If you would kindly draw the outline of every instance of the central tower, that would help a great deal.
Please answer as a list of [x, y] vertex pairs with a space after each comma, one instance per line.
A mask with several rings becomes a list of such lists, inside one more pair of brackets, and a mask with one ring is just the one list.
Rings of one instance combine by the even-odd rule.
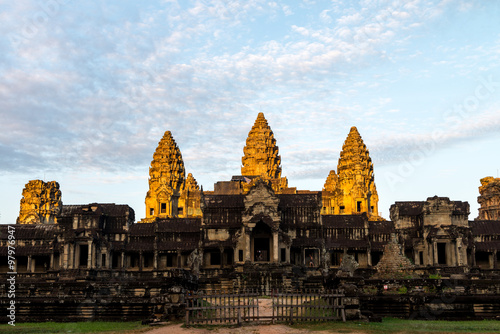
[[287, 187], [287, 179], [281, 177], [281, 159], [274, 135], [263, 113], [259, 113], [255, 122], [248, 135], [244, 149], [244, 155], [242, 158], [242, 163], [241, 172], [242, 176], [253, 178], [259, 177], [263, 179], [271, 182], [274, 191], [278, 192], [282, 189]]

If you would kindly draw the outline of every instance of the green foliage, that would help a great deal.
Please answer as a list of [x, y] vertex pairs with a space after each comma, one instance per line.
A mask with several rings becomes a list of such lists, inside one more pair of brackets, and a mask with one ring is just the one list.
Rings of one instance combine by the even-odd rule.
[[363, 288], [363, 292], [366, 294], [373, 295], [377, 294], [378, 289], [376, 288], [378, 287], [370, 286], [366, 286]]
[[140, 324], [142, 322], [97, 322], [82, 322], [60, 323], [51, 322], [35, 323], [16, 323], [16, 326], [12, 326], [7, 324], [0, 324], [0, 331], [2, 334], [17, 333], [29, 334], [68, 333], [100, 333], [105, 332], [112, 333], [125, 332], [132, 333], [131, 330], [135, 333], [140, 333], [145, 329], [149, 329], [149, 326]]
[[403, 286], [398, 288], [398, 293], [401, 294], [405, 294], [409, 291], [408, 290], [406, 286]]
[[441, 279], [441, 275], [439, 274], [430, 274], [429, 277], [429, 279]]

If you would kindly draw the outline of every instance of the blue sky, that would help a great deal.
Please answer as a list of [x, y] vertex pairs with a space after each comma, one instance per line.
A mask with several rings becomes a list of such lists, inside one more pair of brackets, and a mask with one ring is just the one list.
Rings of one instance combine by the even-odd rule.
[[274, 131], [282, 158], [283, 176], [288, 176], [289, 186], [320, 191], [330, 170], [336, 169], [339, 153], [351, 126], [357, 127], [371, 153], [382, 215], [389, 219], [389, 208], [395, 201], [420, 200], [436, 195], [471, 203], [470, 219], [476, 218], [479, 178], [498, 175], [500, 167], [500, 2], [447, 0], [435, 1], [334, 1], [208, 1], [105, 1], [43, 0], [37, 1], [0, 1], [0, 223], [15, 223], [24, 185], [31, 179], [55, 180], [60, 182], [64, 204], [107, 202], [131, 204], [138, 220], [144, 216], [144, 200], [148, 186], [148, 169], [156, 146], [165, 131], [170, 129], [181, 150], [186, 168], [206, 190], [212, 190], [214, 183], [239, 174], [245, 139], [259, 111], [264, 113]]

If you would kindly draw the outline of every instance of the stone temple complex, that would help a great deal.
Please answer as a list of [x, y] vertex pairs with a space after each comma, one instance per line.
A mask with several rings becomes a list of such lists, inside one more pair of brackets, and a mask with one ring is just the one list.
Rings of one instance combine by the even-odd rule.
[[[19, 293], [26, 298], [26, 314], [37, 315], [32, 296], [53, 296], [52, 308], [62, 301], [54, 296], [70, 294], [64, 308], [76, 320], [79, 307], [89, 307], [89, 297], [107, 290], [99, 312], [94, 308], [92, 319], [131, 319], [149, 314], [161, 299], [164, 306], [177, 303], [165, 297], [180, 289], [285, 289], [318, 288], [338, 283], [344, 257], [349, 259], [353, 271], [366, 279], [380, 275], [387, 278], [395, 268], [405, 266], [401, 272], [417, 275], [500, 275], [500, 179], [482, 178], [478, 201], [481, 205], [478, 219], [469, 220], [469, 203], [442, 197], [429, 197], [425, 201], [397, 202], [390, 207], [390, 222], [380, 217], [373, 161], [356, 127], [351, 128], [342, 147], [336, 170], [326, 171], [323, 190], [300, 190], [289, 186], [287, 178], [282, 175], [281, 158], [274, 134], [263, 114], [259, 113], [248, 135], [243, 151], [241, 174], [214, 184], [214, 191], [203, 191], [191, 173], [186, 174], [182, 154], [170, 131], [166, 131], [154, 152], [149, 171], [149, 189], [145, 197], [145, 217], [136, 222], [134, 210], [127, 205], [96, 203], [73, 205], [63, 204], [58, 182], [29, 181], [22, 193], [19, 217], [15, 225], [0, 225], [0, 273], [16, 272], [24, 287]], [[8, 262], [9, 229], [16, 229], [16, 262]], [[49, 320], [48, 312], [38, 316]]]

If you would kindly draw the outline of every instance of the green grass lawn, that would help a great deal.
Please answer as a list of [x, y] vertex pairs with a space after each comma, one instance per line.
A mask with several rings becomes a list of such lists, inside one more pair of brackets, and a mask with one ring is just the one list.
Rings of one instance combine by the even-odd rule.
[[[413, 320], [406, 320], [390, 318], [384, 318], [383, 323], [339, 322], [315, 323], [304, 323], [291, 326], [295, 328], [307, 329], [312, 331], [329, 330], [341, 333], [345, 333], [362, 332], [371, 334], [394, 333], [488, 333], [500, 333], [500, 321], [491, 320], [483, 321], [435, 321]], [[139, 322], [90, 322], [68, 323], [59, 323], [48, 322], [44, 323], [20, 323], [13, 327], [9, 325], [0, 324], [0, 333], [36, 334], [61, 333], [139, 333], [152, 329], [148, 326], [144, 326]], [[208, 327], [215, 330], [219, 326], [194, 326], [197, 328], [204, 328]]]
[[317, 323], [304, 323], [291, 326], [297, 328], [307, 329], [315, 331], [324, 330], [330, 330], [342, 333], [349, 333], [357, 331], [361, 331], [374, 334], [385, 333], [500, 333], [500, 321], [493, 320], [475, 321], [437, 321], [415, 320], [407, 320], [391, 318], [384, 318], [382, 323], [372, 323], [350, 322], [345, 323], [339, 322]]
[[117, 333], [139, 333], [151, 327], [142, 325], [141, 322], [88, 322], [66, 323], [44, 322], [46, 323], [18, 323], [15, 327], [7, 324], [0, 324], [0, 333], [21, 333], [25, 334], [56, 333], [102, 333], [100, 332]]

